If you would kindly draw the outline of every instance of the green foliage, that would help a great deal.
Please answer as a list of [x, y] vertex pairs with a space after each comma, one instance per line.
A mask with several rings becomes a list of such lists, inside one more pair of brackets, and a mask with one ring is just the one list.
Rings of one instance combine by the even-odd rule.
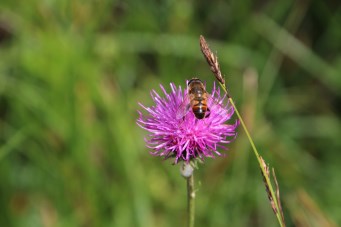
[[[152, 104], [149, 94], [150, 89], [160, 90], [157, 84], [174, 82], [184, 87], [186, 79], [197, 76], [206, 81], [209, 91], [214, 79], [199, 49], [199, 34], [206, 36], [212, 50], [216, 51], [230, 90], [252, 134], [259, 151], [267, 163], [276, 170], [287, 225], [318, 226], [332, 226], [341, 223], [339, 190], [341, 183], [340, 173], [341, 126], [340, 122], [341, 68], [341, 7], [334, 1], [265, 1], [257, 3], [250, 1], [205, 1], [201, 3], [192, 1], [53, 1], [36, 1], [26, 2], [3, 0], [0, 6], [0, 226], [184, 226], [186, 222], [186, 183], [179, 173], [179, 167], [150, 155], [142, 140], [147, 134], [136, 125], [138, 103]], [[197, 196], [196, 205], [196, 226], [276, 226], [276, 219], [269, 204], [257, 161], [253, 156], [244, 133], [241, 129], [239, 135], [230, 147], [226, 158], [207, 159], [196, 173]]]

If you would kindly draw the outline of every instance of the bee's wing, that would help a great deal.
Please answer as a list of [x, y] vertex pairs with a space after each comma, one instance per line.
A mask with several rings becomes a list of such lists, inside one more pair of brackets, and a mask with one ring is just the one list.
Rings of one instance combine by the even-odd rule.
[[186, 94], [183, 100], [183, 101], [179, 107], [176, 113], [176, 119], [178, 120], [182, 118], [189, 112], [190, 108], [190, 99], [188, 94]]

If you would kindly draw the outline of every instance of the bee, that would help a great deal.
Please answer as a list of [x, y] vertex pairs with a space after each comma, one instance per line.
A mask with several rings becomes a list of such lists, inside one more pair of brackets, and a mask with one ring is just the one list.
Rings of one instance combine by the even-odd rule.
[[187, 87], [188, 91], [185, 97], [178, 110], [177, 111], [176, 118], [179, 119], [183, 118], [191, 109], [197, 119], [202, 119], [208, 117], [209, 117], [210, 111], [207, 104], [208, 102], [208, 99], [212, 97], [206, 92], [205, 86], [201, 80], [197, 78], [193, 78], [188, 82]]

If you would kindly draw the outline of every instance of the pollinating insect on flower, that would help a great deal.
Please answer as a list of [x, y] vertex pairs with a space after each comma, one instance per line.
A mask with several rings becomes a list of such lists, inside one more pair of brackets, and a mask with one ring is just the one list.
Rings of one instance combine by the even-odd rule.
[[202, 160], [206, 157], [211, 157], [222, 155], [217, 150], [218, 148], [227, 149], [224, 145], [229, 143], [236, 135], [236, 128], [238, 125], [238, 120], [233, 124], [226, 123], [230, 120], [234, 112], [233, 107], [229, 105], [225, 96], [220, 96], [220, 90], [214, 86], [210, 95], [206, 90], [202, 81], [197, 78], [194, 78], [187, 82], [187, 88], [183, 92], [180, 85], [178, 88], [172, 83], [170, 84], [171, 92], [167, 93], [166, 89], [160, 85], [165, 97], [160, 96], [155, 90], [151, 90], [151, 96], [156, 105], [147, 107], [140, 103], [140, 106], [148, 113], [144, 114], [139, 111], [139, 117], [136, 122], [140, 127], [150, 132], [149, 138], [145, 139], [147, 147], [154, 150], [151, 154], [158, 156], [162, 156], [166, 159], [171, 157], [175, 157], [175, 164], [182, 160], [188, 163], [192, 160], [198, 158]]

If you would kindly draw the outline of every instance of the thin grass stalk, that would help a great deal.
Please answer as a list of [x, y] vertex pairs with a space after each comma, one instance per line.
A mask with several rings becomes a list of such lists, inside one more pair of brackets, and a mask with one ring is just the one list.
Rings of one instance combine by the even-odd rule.
[[282, 211], [279, 206], [276, 195], [275, 194], [268, 174], [265, 168], [264, 167], [263, 162], [259, 154], [251, 136], [245, 124], [243, 119], [240, 114], [232, 98], [227, 91], [225, 85], [220, 82], [219, 83], [220, 85], [226, 94], [229, 98], [229, 101], [233, 107], [242, 126], [244, 130], [251, 145], [253, 151], [258, 161], [261, 170], [267, 185], [268, 185], [270, 195], [274, 203], [275, 207], [277, 211], [274, 211], [279, 223], [281, 227], [285, 227], [285, 224], [282, 217], [280, 212]]
[[[285, 227], [284, 217], [280, 203], [279, 196], [277, 197], [272, 187], [270, 179], [270, 175], [268, 169], [269, 169], [262, 157], [259, 154], [251, 136], [231, 96], [227, 90], [225, 80], [221, 73], [220, 66], [218, 61], [218, 57], [214, 54], [213, 54], [208, 45], [204, 37], [200, 35], [200, 44], [201, 50], [210, 67], [211, 70], [218, 81], [220, 85], [224, 91], [234, 109], [243, 128], [251, 145], [253, 151], [259, 163], [260, 168], [263, 176], [263, 178], [270, 203], [275, 214], [281, 227]], [[277, 181], [275, 178], [277, 190], [279, 194], [279, 189], [277, 185]]]

